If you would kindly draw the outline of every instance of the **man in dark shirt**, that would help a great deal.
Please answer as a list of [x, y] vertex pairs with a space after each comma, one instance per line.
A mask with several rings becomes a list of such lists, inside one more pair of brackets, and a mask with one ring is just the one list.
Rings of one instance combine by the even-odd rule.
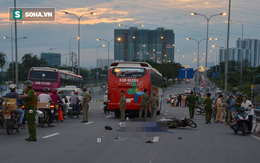
[[197, 104], [196, 99], [195, 95], [194, 97], [192, 90], [190, 93], [190, 95], [187, 100], [188, 100], [189, 104], [189, 110], [190, 118], [192, 119], [194, 116], [195, 105]]
[[212, 112], [212, 108], [213, 100], [209, 97], [211, 97], [211, 95], [209, 92], [207, 95], [207, 98], [205, 99], [203, 103], [204, 103], [205, 109], [206, 124], [211, 123], [210, 120], [211, 120]]

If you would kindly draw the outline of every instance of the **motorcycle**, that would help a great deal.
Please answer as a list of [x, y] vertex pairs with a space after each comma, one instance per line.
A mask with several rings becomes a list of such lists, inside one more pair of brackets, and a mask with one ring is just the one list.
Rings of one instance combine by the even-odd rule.
[[[237, 131], [242, 131], [242, 135], [245, 136], [247, 129], [247, 125], [246, 125], [249, 119], [247, 113], [245, 111], [249, 110], [243, 107], [242, 107], [238, 109], [238, 112], [234, 112], [232, 115], [233, 121], [234, 122], [230, 123], [230, 127], [234, 132], [236, 134], [239, 132]], [[248, 106], [251, 107], [252, 107], [252, 105]]]
[[165, 119], [160, 119], [161, 122], [166, 122], [169, 128], [175, 128], [182, 127], [186, 127], [188, 126], [192, 128], [196, 128], [197, 126], [195, 122], [189, 119], [186, 119], [186, 117], [180, 120], [178, 118], [174, 117], [175, 118]]
[[198, 115], [203, 115], [204, 117], [205, 113], [204, 106], [202, 105], [198, 105], [195, 110], [195, 113]]
[[166, 102], [167, 102], [168, 105], [171, 101], [171, 98], [168, 98]]
[[77, 108], [75, 104], [71, 103], [69, 106], [73, 108], [69, 110], [68, 117], [69, 119], [69, 117], [74, 118], [74, 116], [78, 116], [76, 117], [79, 118], [79, 116]]
[[10, 135], [14, 132], [12, 131], [15, 130], [18, 132], [20, 132], [20, 131], [22, 127], [23, 126], [19, 125], [18, 120], [20, 116], [19, 115], [17, 112], [18, 111], [4, 111], [3, 113], [6, 126], [6, 130], [8, 135]]

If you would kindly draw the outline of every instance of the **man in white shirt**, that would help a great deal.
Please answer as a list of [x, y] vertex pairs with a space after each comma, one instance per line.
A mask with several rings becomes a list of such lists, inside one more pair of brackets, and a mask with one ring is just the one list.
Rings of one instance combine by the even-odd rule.
[[247, 99], [247, 95], [243, 95], [242, 97], [243, 101], [241, 105], [241, 107], [247, 108], [249, 110], [245, 112], [248, 114], [249, 120], [247, 124], [248, 128], [247, 134], [251, 134], [252, 127], [252, 123], [254, 112], [253, 108], [252, 107], [252, 103], [248, 100]]
[[[53, 100], [52, 102], [50, 95], [48, 93], [48, 88], [43, 88], [43, 93], [39, 95], [38, 102], [46, 103], [50, 103], [49, 102], [53, 104]], [[49, 121], [49, 127], [53, 127], [55, 125], [52, 125], [53, 117], [53, 112], [52, 114], [50, 109], [48, 109]]]

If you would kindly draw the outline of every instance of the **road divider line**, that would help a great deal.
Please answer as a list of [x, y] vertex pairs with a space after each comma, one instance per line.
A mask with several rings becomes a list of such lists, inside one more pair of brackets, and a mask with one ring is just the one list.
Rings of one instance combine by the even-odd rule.
[[111, 115], [109, 115], [104, 118], [109, 118], [113, 116]]
[[155, 136], [157, 137], [154, 137], [153, 142], [158, 142], [159, 140], [159, 136]]
[[42, 138], [46, 139], [44, 138], [49, 138], [60, 134], [61, 133], [56, 133], [42, 137]]
[[164, 114], [167, 115], [167, 113]]
[[249, 135], [252, 137], [260, 141], [260, 138], [259, 137], [254, 135]]
[[94, 122], [86, 122], [88, 123], [83, 123], [86, 125], [93, 123]]

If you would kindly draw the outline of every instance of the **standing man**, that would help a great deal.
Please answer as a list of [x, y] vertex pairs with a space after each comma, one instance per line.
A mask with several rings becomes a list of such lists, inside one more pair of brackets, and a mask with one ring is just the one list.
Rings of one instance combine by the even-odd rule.
[[235, 106], [236, 111], [238, 111], [239, 107], [240, 108], [243, 101], [241, 94], [241, 93], [238, 92], [236, 95]]
[[121, 123], [123, 121], [125, 121], [125, 114], [126, 102], [126, 98], [124, 94], [126, 92], [122, 91], [121, 92], [121, 97], [119, 106], [120, 106], [121, 119]]
[[24, 98], [25, 115], [27, 120], [30, 137], [24, 140], [31, 141], [37, 141], [36, 134], [35, 118], [36, 112], [37, 98], [35, 91], [31, 88], [33, 88], [33, 84], [30, 80], [26, 80], [28, 81], [24, 82], [25, 86], [25, 93], [27, 94], [21, 95], [20, 94], [19, 98]]
[[190, 119], [193, 119], [194, 115], [195, 105], [197, 105], [196, 98], [193, 94], [192, 90], [190, 93], [190, 96], [188, 96], [189, 108]]
[[229, 100], [230, 104], [228, 106], [228, 112], [227, 117], [228, 115], [228, 120], [226, 124], [224, 125], [229, 125], [229, 124], [231, 121], [232, 114], [235, 110], [235, 104], [234, 106], [235, 100], [234, 101], [233, 96], [231, 93], [229, 96]]
[[[223, 102], [223, 95], [221, 95], [223, 94], [219, 95], [219, 97], [217, 101], [217, 113], [215, 121], [215, 123], [220, 123], [218, 122], [223, 123], [223, 116], [222, 112]], [[220, 122], [219, 120], [220, 118]]]
[[82, 106], [83, 114], [83, 119], [82, 123], [87, 123], [88, 121], [88, 117], [89, 103], [90, 102], [92, 98], [88, 92], [87, 93], [87, 89], [85, 86], [83, 89], [84, 94], [83, 95], [83, 102]]
[[178, 96], [178, 101], [177, 106], [178, 106], [182, 107], [181, 106], [182, 97], [180, 93]]
[[157, 97], [156, 98], [156, 93], [153, 93], [153, 95], [150, 99], [151, 105], [151, 115], [153, 119], [156, 115], [157, 109], [159, 106], [159, 101]]
[[210, 120], [211, 120], [212, 112], [212, 108], [213, 100], [209, 97], [211, 97], [211, 93], [209, 93], [208, 92], [207, 97], [204, 101], [203, 104], [204, 102], [205, 110], [206, 124], [211, 123]]
[[249, 110], [246, 111], [247, 115], [248, 113], [249, 121], [248, 119], [247, 125], [248, 129], [247, 134], [251, 134], [252, 127], [252, 123], [253, 119], [254, 111], [252, 107], [252, 103], [248, 100], [247, 99], [247, 95], [243, 95], [243, 101], [241, 105], [241, 107], [243, 107]]
[[141, 96], [141, 102], [139, 114], [139, 118], [142, 118], [142, 113], [144, 109], [145, 111], [145, 116], [143, 117], [147, 118], [147, 108], [150, 96], [149, 98], [149, 95], [147, 93], [147, 89], [144, 89], [144, 92]]

